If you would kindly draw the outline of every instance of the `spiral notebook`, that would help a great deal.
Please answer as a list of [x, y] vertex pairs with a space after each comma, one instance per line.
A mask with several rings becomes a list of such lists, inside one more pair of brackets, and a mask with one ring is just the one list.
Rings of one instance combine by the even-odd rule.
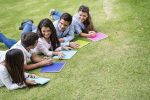
[[56, 62], [49, 65], [45, 66], [43, 66], [40, 71], [41, 72], [60, 72], [66, 63], [67, 62]]
[[[62, 59], [70, 59], [75, 55], [77, 51], [73, 50], [69, 50], [67, 51], [60, 51], [64, 54], [63, 55]], [[54, 56], [53, 58], [58, 59], [58, 56]]]
[[95, 34], [97, 35], [96, 36], [91, 38], [87, 38], [93, 41], [98, 41], [104, 39], [108, 37], [109, 36], [103, 33], [99, 32]]
[[79, 44], [79, 48], [81, 48], [89, 44], [90, 42], [82, 40], [76, 40], [78, 41], [74, 41]]
[[50, 81], [50, 78], [45, 78], [39, 77], [37, 78], [27, 78], [27, 80], [33, 80], [38, 84], [42, 85], [48, 83], [46, 82]]

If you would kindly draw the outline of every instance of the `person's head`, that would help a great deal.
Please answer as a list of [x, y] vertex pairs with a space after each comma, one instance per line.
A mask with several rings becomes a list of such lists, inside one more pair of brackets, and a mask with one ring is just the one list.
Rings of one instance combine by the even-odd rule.
[[84, 24], [86, 28], [85, 31], [89, 31], [94, 30], [93, 22], [92, 22], [90, 13], [88, 12], [90, 12], [89, 7], [85, 6], [86, 5], [81, 5], [78, 10], [79, 20]]
[[21, 85], [24, 83], [25, 83], [24, 70], [23, 66], [24, 68], [24, 57], [23, 52], [19, 49], [12, 49], [8, 51], [7, 52], [5, 58], [5, 65], [8, 71], [8, 72], [10, 75], [12, 79], [13, 84], [14, 83], [18, 83], [16, 84]]
[[63, 13], [61, 17], [60, 18], [59, 22], [59, 26], [61, 30], [61, 31], [65, 31], [69, 26], [72, 22], [72, 16], [68, 13]]
[[35, 48], [38, 42], [38, 38], [39, 38], [37, 33], [29, 32], [27, 33], [26, 33], [22, 36], [21, 41], [22, 45], [26, 48], [32, 49]]
[[81, 22], [82, 22], [86, 21], [89, 17], [90, 16], [89, 12], [89, 8], [87, 6], [83, 5], [81, 5], [78, 10], [79, 18]]
[[60, 44], [57, 37], [56, 30], [51, 20], [47, 18], [42, 19], [40, 22], [39, 21], [37, 32], [40, 38], [42, 37], [46, 39], [46, 40], [50, 40], [52, 45], [52, 49], [54, 50], [58, 47], [56, 46], [60, 46]]

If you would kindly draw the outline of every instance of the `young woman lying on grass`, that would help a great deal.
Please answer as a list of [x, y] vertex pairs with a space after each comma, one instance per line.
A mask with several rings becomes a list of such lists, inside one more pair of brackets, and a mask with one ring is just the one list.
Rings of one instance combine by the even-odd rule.
[[12, 49], [8, 51], [7, 52], [5, 56], [5, 60], [2, 62], [0, 62], [0, 87], [5, 86], [8, 88], [6, 89], [12, 90], [25, 87], [30, 85], [34, 85], [36, 84], [35, 81], [27, 80], [25, 79], [29, 77], [36, 78], [37, 76], [33, 74], [29, 74], [24, 72], [24, 57], [23, 52], [19, 49]]
[[[75, 33], [76, 33], [83, 37], [94, 37], [96, 35], [96, 31], [95, 31], [93, 23], [91, 18], [90, 11], [88, 7], [84, 5], [81, 5], [79, 8], [77, 13], [73, 16], [73, 20], [72, 23], [74, 27]], [[54, 20], [58, 20], [60, 18], [61, 14], [62, 13], [54, 9], [53, 8], [50, 12], [50, 14]]]
[[61, 46], [59, 41], [57, 37], [56, 30], [51, 20], [47, 18], [43, 18], [45, 19], [42, 19], [39, 23], [36, 29], [34, 28], [34, 29], [33, 31], [33, 27], [35, 27], [36, 27], [33, 23], [33, 21], [29, 20], [23, 23], [22, 26], [23, 31], [20, 33], [24, 35], [25, 34], [28, 32], [35, 31], [38, 35], [39, 37], [37, 45], [32, 51], [36, 53], [43, 53], [44, 55], [52, 57], [52, 56], [57, 55], [58, 55], [59, 59], [62, 59], [63, 53], [62, 54], [61, 50], [66, 50], [71, 49], [70, 47], [62, 46]]

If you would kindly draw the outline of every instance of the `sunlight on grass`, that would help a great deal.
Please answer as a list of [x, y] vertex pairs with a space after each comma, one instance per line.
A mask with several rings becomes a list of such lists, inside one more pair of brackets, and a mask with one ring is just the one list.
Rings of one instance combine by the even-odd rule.
[[[65, 66], [60, 73], [39, 73], [40, 68], [29, 72], [31, 72], [41, 76], [51, 78], [51, 81], [47, 84], [43, 86], [39, 86], [28, 89], [28, 88], [11, 91], [7, 90], [5, 87], [1, 87], [0, 92], [0, 100], [19, 100], [34, 99], [32, 100], [40, 99], [45, 100], [49, 99], [60, 100], [70, 100], [74, 99], [79, 100], [149, 100], [150, 96], [150, 55], [150, 28], [149, 30], [150, 22], [149, 24], [150, 17], [149, 12], [150, 6], [150, 1], [146, 0], [95, 0], [91, 1], [83, 0], [76, 0], [66, 1], [58, 0], [57, 2], [54, 0], [47, 1], [49, 0], [11, 0], [13, 1], [7, 0], [3, 1], [1, 0], [0, 3], [0, 16], [0, 31], [10, 38], [18, 40], [20, 39], [20, 32], [18, 28], [22, 20], [29, 18], [33, 19], [35, 24], [37, 25], [41, 19], [45, 18], [45, 17], [49, 18], [49, 9], [55, 8], [64, 12], [70, 12], [73, 16], [77, 11], [79, 6], [82, 4], [89, 6], [94, 24], [97, 30], [102, 32], [108, 35], [109, 37], [103, 40], [96, 42], [92, 42], [88, 45], [78, 50], [77, 54], [73, 58], [69, 60], [61, 60], [67, 62]], [[0, 42], [0, 49], [4, 50], [8, 49]]]

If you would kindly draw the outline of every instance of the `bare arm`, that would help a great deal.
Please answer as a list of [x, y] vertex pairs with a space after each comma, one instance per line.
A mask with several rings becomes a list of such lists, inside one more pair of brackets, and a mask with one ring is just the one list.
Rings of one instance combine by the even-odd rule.
[[31, 58], [33, 62], [36, 62], [34, 64], [24, 65], [24, 69], [26, 70], [30, 70], [41, 67], [46, 65], [50, 65], [53, 61], [54, 60], [50, 58], [48, 59], [44, 59], [41, 57], [40, 57], [37, 55], [33, 53]]
[[42, 66], [41, 62], [38, 63], [26, 65], [24, 65], [24, 69], [26, 70], [30, 70], [38, 68]]
[[36, 62], [40, 62], [44, 59], [43, 58], [34, 53], [33, 52], [31, 59], [33, 62], [38, 63]]
[[34, 64], [24, 65], [24, 69], [26, 70], [30, 70], [41, 67], [46, 65], [50, 65], [53, 61], [52, 59], [45, 59], [42, 61]]
[[85, 37], [86, 38], [90, 36], [89, 34], [81, 32], [80, 35], [81, 37]]
[[88, 37], [92, 37], [90, 36], [96, 34], [96, 32], [94, 31], [88, 31], [90, 32], [86, 33], [81, 32], [80, 35], [80, 36], [88, 38]]

